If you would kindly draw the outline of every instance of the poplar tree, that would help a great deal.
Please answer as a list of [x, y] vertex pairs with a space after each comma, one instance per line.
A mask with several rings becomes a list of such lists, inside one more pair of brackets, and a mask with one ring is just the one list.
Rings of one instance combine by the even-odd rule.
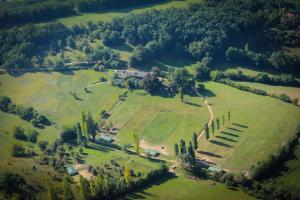
[[185, 141], [181, 139], [180, 142], [180, 153], [181, 155], [186, 154], [186, 148]]
[[134, 142], [133, 140], [135, 148], [137, 154], [139, 155], [140, 143], [138, 135], [135, 133], [133, 133], [133, 138]]
[[217, 129], [220, 130], [220, 122], [218, 117], [216, 120]]
[[228, 121], [232, 120], [231, 119], [231, 114], [229, 110], [228, 112]]
[[193, 146], [194, 150], [197, 150], [198, 148], [198, 139], [197, 141], [198, 138], [196, 133], [194, 131], [193, 138]]
[[225, 124], [225, 116], [223, 114], [223, 127]]
[[212, 134], [214, 134], [215, 130], [215, 123], [213, 119], [211, 125]]
[[207, 122], [205, 125], [205, 134], [207, 141], [209, 138], [209, 128]]
[[63, 198], [65, 200], [73, 200], [74, 198], [71, 188], [69, 181], [66, 175], [63, 180], [63, 195], [64, 193]]
[[175, 143], [174, 148], [175, 156], [178, 156], [179, 152], [179, 147], [177, 143]]

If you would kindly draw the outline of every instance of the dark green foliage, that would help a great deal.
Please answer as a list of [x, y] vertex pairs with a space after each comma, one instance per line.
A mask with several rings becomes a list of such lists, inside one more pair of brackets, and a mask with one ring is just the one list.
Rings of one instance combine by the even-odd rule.
[[25, 153], [25, 148], [20, 144], [19, 144], [15, 143], [17, 144], [12, 144], [11, 151], [11, 155], [14, 157], [22, 157], [27, 156], [26, 151]]
[[30, 130], [32, 131], [29, 131], [27, 135], [28, 139], [28, 141], [30, 141], [32, 143], [36, 143], [38, 138], [39, 133], [35, 130]]
[[38, 145], [43, 152], [47, 147], [48, 145], [48, 142], [46, 141], [40, 141], [39, 140]]
[[7, 112], [8, 111], [8, 107], [11, 102], [11, 99], [9, 97], [5, 96], [0, 96], [0, 108], [2, 111]]
[[163, 86], [162, 84], [157, 77], [153, 74], [147, 74], [140, 82], [141, 87], [145, 90], [151, 94], [155, 94], [156, 92], [160, 91], [160, 90]]
[[177, 143], [174, 145], [174, 148], [175, 156], [178, 156], [179, 152], [179, 147]]
[[11, 172], [5, 172], [7, 173], [2, 173], [0, 176], [0, 190], [4, 192], [4, 194], [8, 196], [8, 197], [12, 197], [13, 194], [16, 193], [19, 195], [20, 199], [33, 199], [35, 194], [35, 193], [31, 186], [25, 181], [24, 177], [21, 176], [17, 174], [9, 173]]
[[64, 127], [61, 132], [60, 135], [62, 141], [65, 142], [71, 142], [77, 139], [77, 129], [74, 127]]
[[14, 128], [13, 133], [13, 137], [16, 139], [20, 140], [27, 141], [27, 137], [24, 132], [24, 129], [18, 126], [17, 126], [15, 127]]
[[198, 137], [196, 133], [194, 133], [193, 136], [192, 140], [193, 142], [193, 147], [195, 151], [198, 149], [198, 139], [197, 141]]

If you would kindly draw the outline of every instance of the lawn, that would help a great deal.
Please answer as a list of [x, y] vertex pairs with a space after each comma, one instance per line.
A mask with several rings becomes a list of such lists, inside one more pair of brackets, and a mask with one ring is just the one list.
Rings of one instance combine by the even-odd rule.
[[240, 82], [241, 84], [246, 85], [250, 87], [264, 90], [268, 92], [268, 93], [280, 95], [281, 94], [285, 94], [292, 98], [292, 99], [297, 98], [298, 98], [300, 102], [300, 88], [292, 87], [280, 86], [276, 86], [264, 84], [251, 82]]
[[134, 13], [139, 13], [144, 12], [148, 10], [155, 9], [159, 10], [160, 9], [165, 9], [173, 7], [176, 8], [183, 8], [187, 7], [190, 3], [194, 3], [201, 2], [201, 0], [170, 0], [172, 1], [168, 1], [160, 3], [143, 6], [138, 6], [129, 8], [117, 9], [109, 10], [109, 11], [90, 13], [79, 13], [79, 15], [61, 18], [59, 18], [55, 20], [54, 21], [62, 23], [65, 25], [70, 27], [70, 26], [81, 23], [85, 23], [89, 21], [96, 22], [102, 21], [103, 22], [108, 22], [117, 17], [123, 17], [129, 14]]
[[241, 200], [241, 199], [245, 200], [256, 199], [252, 197], [241, 191], [231, 190], [222, 184], [216, 183], [214, 186], [212, 181], [207, 180], [203, 180], [197, 181], [189, 179], [185, 177], [176, 177], [168, 179], [166, 178], [154, 183], [151, 187], [144, 189], [141, 191], [128, 196], [124, 199], [150, 199], [148, 200], [157, 199], [162, 199], [166, 200], [171, 199], [173, 200], [178, 199], [187, 199], [192, 200], [205, 199], [209, 200], [210, 199], [235, 200]]
[[[142, 91], [129, 92], [125, 101], [118, 101], [118, 96], [126, 90], [110, 86], [110, 84], [99, 85], [88, 88], [88, 93], [84, 92], [84, 87], [90, 84], [97, 82], [101, 76], [111, 77], [112, 72], [106, 73], [87, 70], [83, 71], [75, 71], [74, 74], [48, 73], [27, 73], [18, 77], [14, 77], [7, 75], [1, 75], [0, 95], [5, 95], [10, 97], [15, 103], [27, 106], [32, 106], [41, 113], [44, 114], [57, 123], [60, 127], [66, 125], [74, 125], [79, 119], [81, 110], [90, 111], [96, 120], [99, 120], [99, 115], [102, 110], [108, 110], [112, 116], [106, 120], [119, 128], [122, 128], [117, 136], [117, 143], [124, 144], [132, 143], [132, 136], [133, 132], [139, 133], [140, 138], [152, 144], [159, 145], [164, 145], [169, 148], [170, 154], [173, 154], [173, 145], [181, 139], [190, 140], [193, 133], [198, 132], [209, 118], [207, 110], [203, 106], [200, 98], [186, 96], [186, 103], [181, 102], [179, 97], [169, 98], [157, 96], [152, 96]], [[74, 91], [80, 100], [77, 100], [68, 93]]]
[[225, 115], [227, 120], [227, 111], [231, 110], [231, 123], [226, 123], [221, 132], [215, 133], [215, 137], [211, 135], [209, 142], [203, 137], [199, 144], [201, 156], [206, 158], [228, 170], [235, 172], [249, 170], [252, 164], [260, 160], [264, 160], [269, 155], [276, 151], [278, 147], [282, 144], [294, 133], [296, 128], [299, 123], [300, 113], [300, 109], [294, 105], [285, 103], [279, 100], [269, 97], [261, 96], [246, 92], [222, 84], [209, 82], [204, 85], [209, 92], [208, 100], [213, 110], [215, 119], [219, 117], [222, 125], [222, 116]]

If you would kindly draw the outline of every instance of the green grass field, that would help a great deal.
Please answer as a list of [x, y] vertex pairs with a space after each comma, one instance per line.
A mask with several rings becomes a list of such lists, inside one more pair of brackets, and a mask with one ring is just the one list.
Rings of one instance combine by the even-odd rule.
[[200, 0], [171, 0], [165, 2], [154, 4], [143, 6], [134, 7], [122, 9], [116, 9], [102, 12], [88, 13], [79, 13], [79, 15], [61, 18], [59, 18], [55, 20], [54, 21], [62, 23], [66, 25], [67, 26], [71, 26], [75, 24], [81, 23], [85, 23], [89, 21], [96, 22], [102, 21], [104, 22], [108, 22], [117, 17], [123, 17], [129, 14], [134, 13], [139, 13], [144, 12], [148, 10], [155, 9], [159, 10], [160, 9], [165, 9], [174, 7], [175, 8], [182, 8], [186, 7], [191, 3], [198, 3], [202, 1]]
[[268, 92], [268, 93], [280, 95], [281, 94], [285, 94], [292, 98], [292, 99], [297, 98], [298, 98], [300, 102], [300, 88], [293, 87], [279, 86], [274, 86], [265, 84], [250, 82], [240, 82], [241, 84], [246, 85], [250, 87], [264, 90]]
[[214, 118], [219, 117], [222, 125], [222, 116], [225, 115], [227, 120], [227, 111], [231, 110], [231, 123], [226, 123], [221, 132], [215, 133], [215, 136], [211, 136], [210, 141], [207, 141], [204, 136], [199, 145], [202, 152], [201, 156], [203, 156], [226, 169], [235, 172], [249, 169], [252, 164], [260, 160], [264, 160], [267, 156], [271, 154], [294, 133], [296, 126], [299, 125], [300, 109], [292, 104], [288, 104], [270, 97], [261, 96], [246, 92], [221, 84], [212, 82], [204, 84], [210, 92], [208, 100], [212, 107], [214, 114]]
[[154, 185], [150, 187], [141, 191], [128, 196], [124, 199], [150, 199], [148, 200], [159, 199], [169, 200], [178, 199], [178, 200], [185, 199], [194, 200], [203, 199], [207, 199], [207, 200], [211, 199], [234, 200], [247, 200], [256, 199], [243, 192], [239, 191], [231, 190], [222, 184], [216, 183], [214, 186], [212, 181], [206, 180], [202, 180], [198, 181], [189, 179], [184, 177], [176, 177], [168, 180], [162, 180], [153, 184]]
[[[54, 73], [48, 74], [44, 73], [26, 74], [19, 77], [14, 77], [7, 75], [0, 76], [2, 84], [0, 85], [1, 95], [6, 95], [12, 98], [15, 103], [28, 106], [32, 106], [40, 112], [56, 122], [59, 126], [72, 125], [79, 121], [79, 115], [81, 110], [90, 111], [96, 120], [100, 120], [99, 116], [102, 110], [110, 111], [111, 116], [107, 121], [113, 123], [116, 127], [123, 127], [117, 137], [117, 142], [121, 144], [132, 143], [132, 135], [134, 131], [139, 134], [141, 138], [152, 144], [166, 145], [173, 154], [172, 146], [182, 138], [186, 140], [190, 140], [193, 133], [199, 131], [202, 126], [209, 118], [206, 108], [202, 106], [201, 101], [199, 97], [186, 97], [187, 103], [182, 103], [178, 97], [174, 98], [167, 98], [149, 95], [142, 91], [129, 92], [127, 100], [118, 102], [118, 96], [123, 93], [126, 89], [120, 89], [106, 84], [94, 86], [89, 88], [89, 93], [84, 92], [84, 87], [90, 84], [97, 82], [101, 76], [111, 77], [112, 73], [104, 74], [104, 73], [88, 70], [86, 71], [75, 71], [74, 74], [66, 74]], [[75, 100], [68, 92], [75, 91], [80, 100]]]

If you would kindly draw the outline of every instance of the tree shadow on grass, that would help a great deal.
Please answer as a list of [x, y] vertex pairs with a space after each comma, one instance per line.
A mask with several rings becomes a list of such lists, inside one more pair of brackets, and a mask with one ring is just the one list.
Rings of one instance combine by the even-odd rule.
[[241, 137], [239, 135], [231, 133], [225, 131], [221, 131], [221, 133], [231, 136], [236, 137]]
[[244, 132], [240, 130], [235, 128], [229, 127], [226, 128], [237, 132]]
[[217, 154], [211, 152], [203, 151], [198, 151], [198, 153], [208, 156], [213, 157], [219, 158], [223, 158], [223, 157]]
[[210, 90], [206, 89], [202, 90], [201, 90], [200, 94], [205, 97], [215, 97], [216, 96], [215, 93]]
[[120, 199], [123, 199], [127, 200], [134, 199], [146, 199], [147, 197], [158, 198], [159, 198], [159, 196], [146, 192], [146, 190], [154, 186], [158, 186], [177, 177], [176, 175], [169, 173], [169, 175], [165, 176], [162, 177], [156, 180], [151, 183], [144, 185], [146, 186], [141, 186], [140, 190], [134, 193], [128, 195], [123, 198]]
[[222, 136], [215, 136], [218, 138], [228, 141], [233, 142], [238, 142], [236, 140], [232, 139]]
[[229, 148], [232, 148], [234, 146], [218, 141], [214, 140], [210, 140], [211, 143], [221, 146]]
[[236, 123], [231, 123], [234, 125], [244, 128], [250, 128], [248, 126]]
[[184, 103], [189, 105], [199, 107], [203, 107], [201, 105], [196, 103], [185, 101], [184, 102]]

